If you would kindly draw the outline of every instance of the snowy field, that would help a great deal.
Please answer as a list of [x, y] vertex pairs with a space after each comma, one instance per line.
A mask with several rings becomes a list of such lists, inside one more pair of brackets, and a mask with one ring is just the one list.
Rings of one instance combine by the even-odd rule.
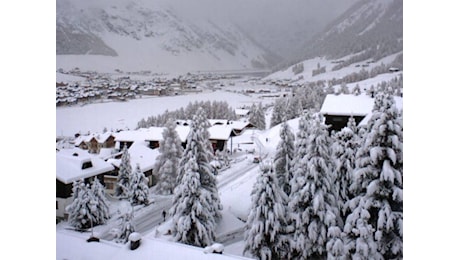
[[89, 104], [83, 106], [61, 107], [56, 108], [56, 136], [73, 136], [75, 133], [100, 132], [106, 127], [109, 131], [119, 129], [134, 129], [139, 121], [144, 118], [161, 114], [167, 110], [172, 111], [186, 106], [189, 102], [202, 101], [226, 101], [231, 107], [236, 108], [243, 106], [250, 106], [254, 102], [266, 102], [268, 101], [241, 94], [224, 91], [217, 91], [213, 92], [205, 92], [197, 94], [191, 94], [175, 96], [161, 97], [151, 97], [131, 100], [127, 102], [110, 102]]

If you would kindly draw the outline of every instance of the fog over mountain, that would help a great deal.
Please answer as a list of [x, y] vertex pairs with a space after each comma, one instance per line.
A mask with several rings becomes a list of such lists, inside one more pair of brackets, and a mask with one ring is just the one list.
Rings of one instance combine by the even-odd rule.
[[266, 69], [295, 58], [305, 48], [304, 44], [358, 0], [292, 0], [286, 1], [266, 0], [262, 1], [250, 0], [196, 0], [192, 1], [174, 0], [82, 0], [78, 1], [56, 0], [56, 50], [58, 67], [84, 66], [95, 69], [99, 66], [109, 70], [116, 68], [181, 70], [200, 69]]

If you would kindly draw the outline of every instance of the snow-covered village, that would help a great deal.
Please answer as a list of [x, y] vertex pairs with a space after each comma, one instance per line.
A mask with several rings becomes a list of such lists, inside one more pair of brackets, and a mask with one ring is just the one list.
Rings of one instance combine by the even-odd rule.
[[[248, 3], [238, 19], [227, 21], [220, 12], [238, 10], [238, 2], [219, 5], [205, 0], [197, 1], [217, 8], [215, 13], [206, 15], [191, 5], [165, 1], [81, 1], [57, 0], [56, 20], [56, 259], [403, 259], [403, 85], [402, 0], [343, 1], [327, 11], [319, 4], [288, 4], [276, 12], [292, 12], [292, 17], [280, 18], [288, 30], [271, 24], [270, 8]], [[300, 12], [309, 8], [308, 15], [322, 20], [304, 36], [298, 26], [306, 21]], [[267, 11], [266, 31], [254, 21], [254, 12]], [[279, 35], [299, 45], [277, 42], [268, 32]]]

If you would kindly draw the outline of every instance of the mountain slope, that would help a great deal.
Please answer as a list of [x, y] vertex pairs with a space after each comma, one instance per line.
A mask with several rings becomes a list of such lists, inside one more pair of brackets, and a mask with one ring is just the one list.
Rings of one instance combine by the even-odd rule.
[[265, 68], [269, 67], [274, 55], [263, 49], [249, 39], [235, 26], [231, 23], [226, 21], [216, 21], [202, 16], [188, 17], [175, 10], [173, 6], [161, 1], [110, 1], [100, 0], [92, 2], [78, 2], [66, 0], [57, 0], [56, 30], [56, 43], [57, 67], [67, 69], [77, 67], [89, 69], [110, 71], [117, 69], [132, 71], [137, 70], [150, 70], [159, 72], [227, 69], [242, 69]]
[[403, 47], [403, 0], [363, 0], [358, 2], [326, 28], [323, 32], [319, 34], [311, 41], [305, 44], [305, 48], [301, 60], [320, 56], [324, 56], [330, 59], [337, 59], [352, 54], [356, 54], [361, 52], [362, 60], [373, 58], [374, 61], [394, 53], [402, 51]]

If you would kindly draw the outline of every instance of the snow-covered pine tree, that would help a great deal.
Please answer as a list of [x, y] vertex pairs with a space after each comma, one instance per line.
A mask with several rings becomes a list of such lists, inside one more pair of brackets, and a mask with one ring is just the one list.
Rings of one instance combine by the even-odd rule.
[[158, 182], [156, 186], [156, 190], [161, 194], [165, 195], [169, 195], [173, 193], [174, 189], [177, 185], [177, 179], [179, 162], [184, 150], [181, 143], [178, 133], [175, 129], [176, 125], [173, 120], [169, 120], [164, 129], [162, 133], [163, 139], [160, 141], [159, 152], [160, 153], [156, 160], [155, 167], [154, 167], [159, 176]]
[[338, 210], [336, 204], [336, 200], [332, 186], [332, 161], [330, 157], [330, 145], [329, 134], [326, 125], [324, 125], [321, 115], [316, 114], [310, 125], [307, 148], [305, 156], [301, 160], [300, 169], [298, 167], [295, 181], [297, 186], [291, 193], [289, 208], [293, 211], [292, 215], [294, 219], [295, 228], [294, 237], [296, 254], [303, 259], [307, 258], [326, 257], [327, 253], [326, 248], [326, 244], [328, 241], [327, 233], [329, 228], [334, 228], [341, 225], [338, 222]]
[[302, 107], [300, 98], [296, 96], [290, 95], [287, 100], [286, 105], [287, 105], [285, 109], [286, 109], [285, 114], [283, 118], [283, 121], [289, 120], [297, 117], [301, 115], [303, 110]]
[[352, 90], [352, 94], [356, 96], [362, 95], [361, 94], [361, 90], [359, 84], [356, 84], [354, 88]]
[[251, 208], [246, 225], [244, 254], [248, 254], [259, 259], [286, 259], [289, 255], [289, 241], [282, 234], [286, 222], [285, 211], [285, 207], [283, 203], [283, 195], [279, 186], [271, 164], [262, 164], [260, 168], [261, 173], [258, 177], [256, 182], [253, 187], [251, 194]]
[[120, 227], [116, 235], [115, 240], [118, 243], [127, 243], [128, 241], [129, 235], [134, 232], [135, 232], [134, 221], [134, 213], [131, 209], [131, 211], [125, 213], [121, 216], [121, 220]]
[[309, 125], [312, 118], [312, 111], [307, 111], [300, 117], [299, 122], [297, 137], [295, 140], [295, 151], [292, 166], [292, 170], [293, 174], [292, 178], [290, 182], [291, 192], [298, 192], [299, 188], [303, 186], [304, 180], [304, 173], [307, 167], [306, 163], [307, 161], [303, 159], [307, 155], [309, 131], [310, 127]]
[[327, 259], [334, 260], [348, 260], [345, 249], [344, 235], [341, 228], [337, 226], [333, 226], [328, 229], [328, 233], [327, 234], [328, 240], [326, 244], [327, 258]]
[[109, 205], [110, 205], [105, 193], [105, 189], [103, 185], [102, 185], [97, 177], [94, 177], [94, 180], [91, 186], [91, 192], [93, 196], [93, 200], [95, 201], [94, 206], [96, 207], [96, 211], [92, 213], [95, 217], [96, 221], [96, 223], [100, 224], [104, 224], [110, 217]]
[[134, 172], [130, 175], [128, 196], [129, 200], [132, 205], [138, 205], [142, 204], [147, 205], [149, 204], [149, 189], [147, 183], [148, 183], [148, 179], [147, 178], [141, 170], [139, 164], [136, 164], [136, 167]]
[[215, 176], [212, 172], [209, 162], [212, 155], [210, 150], [209, 139], [205, 138], [207, 129], [199, 127], [203, 124], [199, 122], [199, 115], [195, 115], [191, 123], [190, 130], [187, 140], [187, 145], [185, 149], [179, 165], [178, 184], [174, 192], [173, 206], [170, 211], [170, 215], [173, 216], [173, 234], [177, 241], [192, 245], [203, 246], [208, 245], [215, 239], [215, 229], [217, 221], [221, 216], [220, 210], [222, 209], [218, 193]]
[[344, 81], [342, 84], [341, 82], [340, 89], [339, 88], [338, 93], [343, 94], [350, 94], [350, 91], [346, 83]]
[[66, 207], [66, 211], [68, 212], [69, 216], [69, 224], [74, 227], [78, 230], [84, 230], [89, 228], [98, 224], [97, 220], [93, 214], [93, 205], [94, 201], [88, 187], [83, 180], [78, 180], [73, 182], [73, 200], [71, 204]]
[[118, 173], [116, 191], [115, 190], [115, 195], [120, 198], [127, 198], [129, 191], [129, 180], [130, 176], [132, 173], [132, 169], [130, 161], [130, 155], [128, 151], [127, 146], [125, 145], [122, 150], [122, 154], [121, 161]]
[[290, 182], [292, 178], [293, 174], [292, 169], [292, 162], [294, 158], [295, 152], [295, 148], [294, 144], [295, 140], [295, 137], [286, 121], [281, 125], [280, 134], [281, 139], [277, 146], [274, 161], [274, 167], [275, 171], [278, 181], [279, 185], [287, 196], [289, 196], [291, 188], [290, 187]]
[[256, 112], [257, 112], [256, 118], [256, 122], [257, 128], [261, 130], [265, 130], [266, 129], [266, 125], [265, 112], [263, 108], [261, 103], [260, 102], [257, 106]]
[[251, 111], [249, 119], [249, 123], [250, 121], [256, 128], [261, 130], [265, 130], [266, 126], [265, 119], [265, 114], [262, 106], [260, 102], [257, 106], [254, 103], [251, 107]]
[[200, 179], [199, 167], [195, 155], [191, 153], [183, 154], [189, 159], [180, 170], [183, 171], [179, 184], [175, 189], [173, 203], [170, 213], [173, 217], [172, 218], [173, 225], [172, 232], [175, 240], [179, 242], [191, 245], [203, 247], [212, 244], [215, 238], [215, 233], [216, 223], [213, 217], [214, 213], [212, 211], [214, 207], [209, 203], [212, 203], [211, 195], [207, 190], [203, 188]]
[[353, 200], [352, 205], [356, 205], [358, 200], [363, 200], [363, 207], [370, 213], [369, 222], [375, 231], [374, 235], [377, 242], [378, 252], [382, 254], [385, 259], [402, 259], [403, 255], [403, 136], [402, 117], [400, 113], [396, 108], [393, 96], [380, 93], [376, 95], [373, 113], [368, 126], [369, 131], [357, 153], [355, 176], [355, 181], [352, 186], [357, 190], [357, 195]]
[[355, 157], [358, 146], [359, 145], [356, 125], [353, 117], [350, 117], [348, 124], [349, 127], [346, 127], [342, 129], [333, 136], [334, 143], [332, 145], [332, 156], [335, 162], [334, 173], [336, 180], [334, 185], [337, 198], [337, 205], [339, 209], [341, 218], [345, 223], [346, 216], [349, 212], [349, 208], [347, 211], [346, 203], [355, 196], [350, 189], [350, 187], [353, 182], [353, 173], [355, 166]]
[[345, 259], [357, 259], [361, 260], [372, 259], [384, 259], [377, 249], [378, 247], [376, 240], [374, 238], [374, 229], [369, 222], [371, 217], [366, 205], [366, 202], [361, 198], [357, 198], [357, 204], [354, 210], [347, 217], [343, 231], [344, 237], [343, 242], [344, 240], [343, 254], [339, 254], [340, 257], [345, 257]]
[[272, 115], [270, 121], [270, 127], [273, 127], [279, 124], [284, 121], [285, 121], [286, 117], [286, 103], [284, 99], [280, 98], [279, 98], [275, 100], [275, 103], [273, 108]]
[[[184, 152], [190, 152], [196, 156], [199, 169], [201, 186], [206, 189], [210, 193], [212, 200], [211, 206], [215, 207], [211, 210], [213, 211], [215, 222], [222, 217], [220, 212], [223, 208], [218, 194], [216, 176], [214, 175], [212, 167], [210, 163], [214, 157], [212, 144], [209, 140], [210, 136], [208, 129], [210, 124], [203, 110], [200, 107], [192, 118], [191, 129], [187, 141], [187, 145], [189, 142], [195, 144], [189, 147], [187, 146]], [[183, 161], [181, 161], [179, 165], [183, 165]], [[193, 127], [194, 131], [191, 131]]]

